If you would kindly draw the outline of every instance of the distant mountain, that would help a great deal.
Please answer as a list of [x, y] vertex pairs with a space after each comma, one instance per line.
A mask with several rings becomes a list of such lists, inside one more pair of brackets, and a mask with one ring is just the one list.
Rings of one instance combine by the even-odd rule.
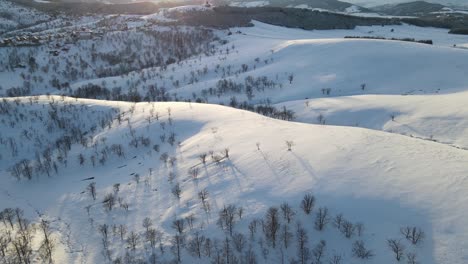
[[423, 1], [416, 1], [414, 2], [404, 3], [393, 5], [390, 4], [374, 7], [373, 10], [390, 15], [401, 16], [416, 16], [425, 15], [429, 13], [443, 10], [446, 6], [439, 4], [430, 3]]
[[347, 2], [335, 0], [266, 0], [262, 1], [256, 0], [215, 0], [214, 3], [218, 4], [240, 6], [248, 7], [261, 6], [286, 7], [298, 7], [314, 9], [324, 9], [332, 11], [344, 11], [348, 8], [352, 7], [354, 5]]
[[[389, 4], [398, 4], [403, 3], [412, 2], [412, 0], [342, 0], [349, 3], [359, 5], [366, 7], [374, 7]], [[426, 0], [426, 2], [444, 5], [447, 6], [455, 6], [468, 8], [468, 1], [466, 0]]]

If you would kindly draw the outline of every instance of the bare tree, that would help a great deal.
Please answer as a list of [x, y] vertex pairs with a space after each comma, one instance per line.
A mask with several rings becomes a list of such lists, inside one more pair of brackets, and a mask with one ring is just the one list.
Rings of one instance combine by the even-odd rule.
[[362, 236], [364, 231], [364, 224], [362, 222], [358, 222], [355, 224], [355, 228], [358, 236]]
[[266, 237], [272, 244], [272, 245], [274, 249], [276, 245], [277, 233], [280, 227], [279, 218], [278, 208], [274, 207], [270, 207], [267, 212], [265, 216], [265, 222], [264, 220], [265, 226], [265, 233]]
[[283, 202], [280, 207], [281, 211], [283, 215], [284, 220], [289, 224], [292, 220], [293, 216], [294, 218], [295, 213], [293, 209], [291, 207], [287, 202]]
[[176, 183], [174, 187], [173, 187], [171, 191], [172, 191], [172, 193], [176, 198], [180, 200], [182, 191], [179, 183]]
[[232, 236], [232, 240], [235, 248], [238, 252], [242, 252], [245, 246], [246, 242], [245, 236], [241, 233], [236, 233]]
[[294, 74], [290, 73], [292, 74], [288, 75], [288, 80], [290, 83], [291, 85], [292, 83], [292, 82], [294, 79]]
[[180, 235], [182, 235], [184, 233], [185, 227], [185, 221], [182, 219], [175, 219], [172, 224], [172, 228]]
[[416, 258], [416, 254], [411, 252], [408, 252], [406, 255], [407, 260], [407, 264], [419, 264], [419, 263]]
[[139, 184], [140, 180], [140, 176], [137, 172], [135, 175], [134, 173], [134, 179], [137, 184]]
[[325, 207], [320, 207], [316, 215], [315, 224], [315, 229], [320, 231], [324, 229], [329, 220], [328, 213], [328, 209]]
[[143, 220], [142, 225], [145, 229], [146, 233], [147, 233], [153, 224], [151, 219], [148, 217], [147, 217]]
[[249, 248], [245, 253], [242, 259], [241, 263], [252, 264], [256, 264], [258, 263], [257, 260], [254, 250], [253, 251], [252, 247], [249, 247]]
[[314, 196], [310, 194], [306, 194], [301, 202], [301, 207], [306, 214], [309, 215], [311, 212], [315, 204], [315, 198]]
[[113, 190], [115, 195], [117, 195], [120, 189], [120, 183], [117, 183], [113, 185]]
[[237, 262], [236, 255], [235, 257], [234, 253], [231, 248], [231, 242], [229, 238], [229, 237], [226, 236], [223, 242], [223, 247], [222, 249], [223, 255], [225, 258], [225, 263], [228, 264], [234, 263]]
[[297, 242], [299, 263], [303, 264], [307, 263], [310, 258], [310, 251], [308, 247], [307, 246], [308, 240], [308, 236], [306, 231], [302, 226], [298, 225], [296, 234]]
[[232, 205], [224, 206], [224, 207], [219, 213], [219, 217], [217, 223], [220, 228], [224, 230], [228, 230], [228, 231], [231, 237], [233, 233], [233, 229], [235, 224], [236, 206], [231, 204]]
[[115, 195], [114, 197], [113, 193], [108, 193], [104, 198], [102, 203], [103, 203], [104, 208], [109, 211], [113, 211], [112, 210], [115, 204]]
[[192, 168], [188, 170], [189, 174], [194, 180], [197, 179], [199, 173], [199, 169], [197, 168]]
[[52, 233], [50, 229], [49, 222], [45, 220], [41, 220], [40, 224], [39, 226], [43, 236], [43, 239], [40, 245], [39, 249], [40, 255], [41, 255], [43, 260], [48, 263], [53, 263], [53, 252], [55, 248], [55, 242], [51, 237], [51, 233]]
[[211, 257], [212, 253], [213, 244], [211, 239], [210, 238], [206, 238], [205, 242], [203, 246], [203, 252], [206, 257]]
[[78, 156], [78, 160], [80, 165], [83, 166], [85, 162], [85, 158], [83, 154], [81, 152]]
[[88, 190], [90, 194], [94, 201], [95, 199], [96, 201], [96, 184], [95, 182], [91, 182], [87, 187], [87, 191]]
[[193, 231], [194, 224], [196, 220], [196, 218], [194, 214], [192, 214], [188, 215], [185, 219], [185, 220], [187, 223], [191, 231], [192, 229]]
[[388, 245], [392, 251], [395, 255], [396, 260], [399, 262], [402, 258], [404, 256], [404, 252], [405, 248], [403, 244], [402, 244], [400, 240], [390, 239], [388, 239], [387, 242]]
[[130, 249], [131, 247], [132, 251], [135, 251], [138, 245], [140, 237], [139, 236], [136, 232], [133, 231], [132, 230], [128, 236], [126, 241]]
[[294, 146], [294, 142], [289, 140], [284, 142], [286, 143], [287, 146], [287, 150], [289, 151], [292, 151], [292, 146]]
[[[13, 209], [11, 208], [7, 208], [2, 211], [2, 218], [4, 222], [8, 222], [12, 230], [14, 227], [14, 220], [15, 214]], [[6, 226], [6, 223], [5, 224]]]
[[373, 252], [370, 250], [366, 249], [366, 248], [363, 241], [362, 240], [358, 240], [359, 241], [355, 241], [353, 244], [352, 252], [355, 257], [363, 259], [368, 259], [372, 257], [373, 257]]
[[122, 224], [118, 226], [118, 233], [120, 237], [121, 241], [123, 241], [125, 236], [127, 232], [127, 227], [124, 225]]
[[330, 264], [341, 264], [342, 262], [341, 263], [342, 259], [342, 256], [340, 255], [334, 255], [330, 258], [329, 263]]
[[184, 238], [182, 235], [178, 234], [176, 235], [174, 235], [171, 240], [171, 249], [178, 263], [181, 263], [181, 253], [184, 246]]
[[337, 214], [333, 220], [333, 225], [339, 230], [341, 230], [342, 222], [343, 224], [344, 219], [342, 214], [338, 214], [338, 216]]
[[312, 263], [315, 264], [322, 264], [322, 258], [323, 258], [325, 253], [326, 243], [324, 240], [321, 240], [314, 248], [312, 251], [313, 260]]
[[350, 221], [346, 220], [344, 222], [343, 220], [341, 231], [345, 236], [347, 238], [351, 238], [353, 236], [355, 228], [353, 224]]
[[146, 239], [146, 241], [150, 243], [151, 248], [155, 248], [156, 244], [156, 242], [160, 239], [161, 235], [161, 233], [155, 229], [153, 228], [149, 228], [146, 233], [145, 237]]
[[248, 227], [251, 239], [253, 240], [253, 239], [255, 235], [257, 226], [257, 221], [258, 223], [257, 219], [253, 219], [249, 224]]
[[208, 192], [205, 187], [205, 189], [201, 190], [198, 194], [198, 196], [202, 203], [204, 210], [206, 213], [209, 212], [210, 208], [208, 201], [207, 202], [208, 196]]
[[400, 231], [408, 241], [415, 245], [423, 241], [425, 234], [420, 228], [407, 226], [400, 229]]
[[206, 237], [202, 235], [200, 235], [198, 231], [194, 233], [192, 238], [188, 241], [187, 249], [192, 256], [200, 258], [202, 257], [202, 251], [204, 243], [205, 243]]
[[340, 255], [333, 255], [328, 262], [328, 264], [341, 264], [341, 260], [344, 258]]
[[289, 229], [289, 225], [282, 225], [280, 232], [280, 238], [283, 243], [284, 248], [288, 248], [293, 237], [293, 235], [290, 231]]
[[203, 153], [199, 155], [199, 158], [203, 165], [204, 164], [205, 166], [206, 162], [207, 154], [205, 153]]

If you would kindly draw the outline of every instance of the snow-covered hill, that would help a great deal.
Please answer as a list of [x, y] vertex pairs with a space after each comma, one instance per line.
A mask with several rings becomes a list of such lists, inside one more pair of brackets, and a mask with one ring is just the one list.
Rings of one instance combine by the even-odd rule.
[[465, 106], [465, 102], [468, 96], [466, 92], [440, 95], [414, 95], [410, 96], [394, 95], [366, 95], [315, 99], [286, 102], [277, 106], [286, 107], [295, 112], [296, 120], [307, 123], [362, 127], [410, 136], [438, 142], [466, 149], [468, 148], [468, 133], [466, 132], [468, 113]]
[[51, 18], [48, 14], [29, 8], [14, 4], [8, 1], [0, 1], [0, 35], [8, 31], [18, 28], [29, 26], [45, 21], [51, 20]]
[[[120, 109], [124, 121], [119, 125], [117, 119], [103, 131], [94, 135], [91, 143], [86, 148], [75, 143], [68, 152], [66, 165], [60, 164], [57, 175], [35, 177], [30, 181], [16, 181], [4, 170], [2, 178], [1, 207], [21, 207], [32, 221], [40, 218], [48, 220], [61, 249], [59, 258], [68, 263], [86, 262], [93, 263], [104, 261], [107, 253], [102, 254], [101, 235], [97, 232], [104, 223], [110, 227], [124, 225], [139, 236], [135, 251], [125, 248], [125, 241], [121, 242], [118, 233], [109, 236], [108, 247], [111, 258], [125, 255], [125, 251], [141, 259], [155, 251], [159, 259], [172, 259], [177, 256], [168, 251], [151, 250], [144, 238], [145, 230], [141, 225], [144, 218], [149, 217], [157, 230], [164, 233], [163, 244], [168, 250], [176, 232], [170, 228], [174, 220], [195, 216], [193, 230], [187, 226], [184, 232], [187, 239], [192, 239], [197, 229], [204, 236], [222, 238], [223, 233], [216, 225], [219, 210], [230, 203], [244, 209], [242, 219], [236, 220], [234, 231], [244, 233], [246, 241], [244, 251], [251, 245], [258, 263], [275, 263], [282, 255], [286, 259], [297, 258], [297, 247], [293, 239], [289, 249], [272, 248], [258, 230], [253, 240], [248, 239], [247, 226], [252, 219], [262, 217], [270, 206], [278, 206], [286, 200], [297, 214], [289, 225], [281, 220], [295, 235], [296, 221], [301, 221], [309, 237], [308, 247], [313, 248], [321, 239], [327, 241], [323, 259], [327, 260], [335, 255], [341, 255], [343, 263], [362, 263], [351, 253], [354, 240], [362, 240], [374, 255], [368, 263], [393, 263], [394, 256], [387, 246], [387, 239], [398, 239], [405, 245], [405, 252], [415, 252], [418, 260], [424, 263], [464, 263], [468, 230], [465, 223], [467, 198], [466, 163], [468, 152], [437, 143], [365, 129], [301, 124], [270, 119], [252, 113], [219, 106], [184, 103], [141, 103], [137, 104], [54, 98], [56, 104], [84, 105], [86, 110], [112, 107]], [[315, 230], [313, 224], [318, 207], [328, 207], [330, 220], [340, 213], [353, 223], [360, 222], [365, 228], [360, 236], [356, 233], [348, 240], [330, 223], [321, 231]], [[426, 232], [423, 242], [415, 246], [405, 240], [399, 230], [406, 226], [416, 226]], [[120, 157], [109, 151], [106, 160], [93, 166], [89, 157], [114, 144], [122, 144], [124, 154]], [[317, 204], [312, 215], [305, 215], [298, 206], [302, 196], [310, 192], [317, 198]], [[106, 210], [101, 203], [110, 192], [119, 197], [120, 209]], [[16, 109], [26, 109], [47, 104], [51, 101], [42, 97], [30, 107], [27, 99], [19, 99]], [[197, 194], [205, 188], [209, 194], [210, 213], [205, 213]], [[91, 178], [96, 183], [97, 197], [95, 202], [87, 189], [89, 182], [82, 179]], [[209, 258], [190, 257], [184, 248], [182, 261], [206, 262]], [[161, 135], [169, 136], [175, 132], [175, 144], [161, 142]], [[133, 139], [148, 138], [151, 144], [128, 145]], [[171, 193], [176, 185], [181, 191], [179, 199]], [[207, 152], [206, 165], [198, 157]], [[78, 154], [84, 154], [85, 162], [80, 165]], [[269, 254], [262, 256], [261, 247], [269, 250]], [[291, 151], [288, 151], [286, 141], [292, 141]], [[120, 186], [116, 192], [113, 186], [118, 182]], [[154, 143], [160, 145], [157, 152]], [[235, 252], [240, 257], [243, 253]]]
[[[371, 7], [378, 6], [386, 4], [397, 4], [411, 2], [416, 2], [413, 0], [346, 0], [345, 2], [353, 3], [367, 7]], [[462, 0], [425, 0], [425, 2], [440, 4], [452, 6], [462, 6], [466, 7], [467, 5], [466, 1]]]
[[[323, 89], [330, 89], [330, 95], [335, 96], [362, 94], [360, 87], [364, 82], [368, 88], [367, 92], [383, 94], [430, 93], [459, 91], [464, 89], [468, 53], [463, 49], [453, 48], [453, 44], [462, 45], [468, 43], [468, 37], [460, 35], [448, 35], [447, 30], [409, 26], [359, 27], [354, 30], [308, 31], [282, 28], [255, 22], [255, 27], [231, 29], [237, 33], [226, 37], [226, 32], [219, 31], [211, 32], [197, 30], [189, 34], [183, 27], [177, 31], [185, 38], [201, 38], [208, 43], [215, 36], [225, 39], [226, 44], [212, 43], [212, 47], [202, 46], [181, 52], [187, 54], [196, 50], [195, 54], [204, 54], [167, 67], [150, 67], [169, 60], [169, 56], [162, 59], [156, 50], [147, 45], [130, 46], [131, 54], [137, 54], [138, 47], [146, 52], [140, 52], [138, 60], [123, 61], [110, 68], [105, 66], [112, 63], [113, 56], [108, 54], [107, 45], [113, 41], [120, 41], [125, 35], [125, 41], [116, 46], [120, 53], [125, 52], [125, 45], [143, 37], [163, 50], [167, 49], [165, 28], [157, 28], [163, 33], [131, 32], [115, 32], [102, 39], [80, 41], [77, 45], [65, 46], [68, 51], [62, 52], [56, 57], [50, 55], [50, 49], [21, 48], [15, 53], [4, 53], [5, 67], [10, 69], [8, 61], [19, 61], [19, 65], [26, 65], [25, 69], [19, 67], [0, 73], [0, 77], [6, 80], [0, 93], [11, 94], [10, 89], [27, 85], [33, 94], [49, 93], [74, 94], [77, 89], [84, 88], [91, 84], [107, 89], [107, 94], [115, 94], [110, 91], [120, 91], [121, 95], [110, 97], [116, 99], [130, 92], [129, 86], [143, 98], [151, 96], [151, 87], [156, 84], [158, 89], [162, 87], [168, 92], [166, 98], [182, 100], [197, 99], [228, 104], [233, 95], [240, 101], [248, 99], [245, 90], [224, 92], [218, 97], [219, 80], [231, 81], [236, 84], [244, 84], [247, 77], [265, 78], [276, 88], [265, 91], [254, 89], [252, 103], [270, 100], [275, 102], [325, 96]], [[342, 39], [346, 36], [363, 36], [397, 38], [432, 39], [434, 46], [397, 41]], [[35, 56], [36, 68], [28, 70], [28, 56], [32, 51]], [[94, 58], [89, 51], [94, 41], [102, 43], [102, 47], [95, 50]], [[92, 65], [95, 71], [89, 68], [80, 75], [76, 74], [85, 64]], [[78, 53], [84, 53], [79, 60], [75, 59]], [[68, 66], [57, 60], [70, 62]], [[113, 77], [96, 78], [96, 75]], [[142, 66], [148, 68], [132, 71]], [[46, 69], [54, 72], [43, 74]], [[154, 34], [162, 35], [155, 39]], [[293, 74], [293, 81], [288, 81]], [[67, 67], [72, 70], [63, 71]], [[172, 43], [170, 38], [167, 44]]]
[[[179, 25], [167, 14], [207, 10], [201, 6], [184, 6], [147, 15], [94, 15], [76, 18], [58, 17], [53, 21], [7, 33], [9, 39], [0, 46], [0, 96], [0, 100], [0, 263], [49, 263], [51, 258], [57, 263], [351, 263], [465, 264], [468, 257], [468, 196], [468, 127], [465, 103], [468, 99], [468, 36], [448, 34], [448, 30], [404, 25], [361, 27], [348, 30], [308, 31], [274, 26], [252, 21], [253, 27], [226, 30]], [[432, 40], [434, 45], [422, 44], [416, 40]]]

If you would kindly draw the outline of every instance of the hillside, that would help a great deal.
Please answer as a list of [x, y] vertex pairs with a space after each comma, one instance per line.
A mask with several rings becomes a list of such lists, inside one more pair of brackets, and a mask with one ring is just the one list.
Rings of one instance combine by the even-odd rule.
[[[415, 2], [412, 0], [348, 0], [345, 2], [361, 5], [372, 8], [372, 7], [379, 6], [384, 4], [393, 5], [397, 4], [411, 2]], [[462, 0], [425, 0], [425, 2], [438, 4], [442, 4], [448, 6], [452, 6], [467, 7], [467, 5], [466, 1]]]
[[[269, 207], [287, 201], [297, 213], [296, 221], [301, 219], [313, 246], [323, 238], [327, 246], [324, 258], [339, 254], [347, 264], [360, 262], [351, 253], [352, 241], [342, 237], [329, 223], [323, 232], [314, 230], [307, 215], [303, 215], [297, 206], [304, 193], [312, 192], [317, 200], [317, 208], [326, 206], [332, 216], [342, 212], [346, 219], [361, 222], [365, 228], [360, 237], [373, 252], [372, 262], [392, 263], [392, 253], [384, 246], [386, 239], [400, 238], [400, 227], [415, 225], [425, 231], [424, 242], [418, 246], [407, 245], [408, 252], [416, 252], [419, 261], [426, 263], [463, 263], [467, 231], [464, 219], [466, 200], [466, 152], [434, 143], [391, 134], [356, 128], [317, 126], [273, 120], [247, 112], [217, 106], [182, 103], [132, 104], [56, 98], [40, 98], [30, 106], [26, 98], [19, 100], [18, 113], [54, 100], [56, 105], [84, 105], [85, 109], [118, 108], [126, 121], [119, 125], [116, 119], [103, 131], [90, 135], [92, 139], [85, 148], [74, 143], [67, 155], [69, 161], [60, 164], [57, 176], [36, 175], [33, 180], [14, 181], [6, 172], [3, 176], [1, 207], [13, 206], [22, 208], [28, 218], [47, 219], [54, 234], [61, 243], [57, 257], [69, 263], [84, 261], [93, 263], [102, 261], [100, 235], [96, 231], [99, 225], [125, 224], [129, 231], [135, 231], [138, 236], [144, 236], [143, 219], [149, 217], [158, 231], [164, 233], [163, 246], [171, 246], [171, 224], [174, 220], [194, 214], [196, 220], [194, 229], [209, 237], [221, 232], [215, 225], [218, 211], [225, 205], [233, 203], [244, 208], [244, 215], [235, 228], [237, 233], [253, 219], [262, 216]], [[105, 161], [92, 166], [88, 155], [117, 143], [122, 144], [124, 155], [120, 157], [110, 153]], [[129, 209], [106, 210], [100, 203], [117, 182], [121, 184], [117, 195]], [[259, 251], [260, 236], [250, 243], [256, 259], [261, 263], [277, 258], [280, 252], [268, 246], [270, 253], [263, 259]], [[109, 235], [110, 258], [125, 255], [124, 245], [118, 238]], [[215, 151], [215, 156], [229, 148], [229, 157], [214, 162], [208, 157], [206, 165], [200, 163], [199, 154]], [[198, 201], [197, 192], [207, 189], [212, 213], [204, 215], [202, 204]], [[139, 240], [132, 255], [142, 258], [148, 252], [144, 240]], [[82, 179], [92, 178], [97, 187], [97, 203], [85, 189], [89, 182]], [[152, 144], [135, 147], [128, 145], [132, 138], [148, 137]], [[160, 142], [159, 136], [175, 132], [177, 145]], [[283, 252], [285, 259], [296, 258], [295, 245]], [[181, 188], [180, 200], [170, 193], [175, 185]], [[174, 257], [168, 250], [165, 254], [157, 253], [159, 259], [170, 259]], [[77, 158], [80, 153], [85, 155], [85, 163], [80, 166]], [[146, 119], [159, 112], [159, 118], [149, 123]], [[187, 227], [186, 236], [190, 239], [196, 233]], [[160, 153], [169, 153], [167, 163], [163, 162]], [[285, 141], [293, 140], [292, 150], [288, 151]], [[152, 148], [153, 144], [160, 144], [159, 153]], [[184, 252], [184, 261], [192, 258]], [[169, 108], [171, 121], [167, 122]], [[85, 209], [91, 205], [88, 216]], [[194, 167], [198, 171], [194, 180]], [[291, 222], [291, 231], [296, 229]], [[52, 185], [56, 191], [49, 191]]]
[[219, 6], [225, 4], [235, 6], [241, 6], [250, 7], [262, 5], [264, 6], [287, 7], [305, 7], [313, 9], [316, 8], [320, 9], [324, 9], [332, 11], [344, 11], [348, 8], [353, 6], [345, 1], [331, 0], [311, 0], [307, 1], [303, 0], [295, 0], [283, 1], [279, 0], [259, 1], [250, 0], [228, 1], [219, 0], [213, 2]]
[[385, 13], [389, 15], [404, 16], [411, 16], [429, 14], [427, 13], [442, 11], [445, 6], [440, 4], [431, 3], [423, 1], [415, 1], [413, 2], [403, 3], [392, 5], [387, 5], [379, 6], [372, 9]]
[[[193, 5], [137, 3], [116, 5], [101, 3], [32, 3], [43, 6], [40, 11], [9, 2], [0, 4], [12, 13], [0, 12], [0, 17], [9, 20], [0, 35], [0, 259], [0, 264], [65, 263], [141, 264], [146, 263], [289, 264], [465, 264], [468, 257], [468, 195], [468, 111], [465, 104], [468, 99], [468, 36], [449, 34], [450, 23], [445, 29], [429, 27], [431, 18], [365, 16], [357, 6], [347, 6], [344, 11], [311, 10], [301, 0], [288, 7], [262, 7], [265, 1], [244, 2], [232, 7]], [[446, 9], [430, 15], [443, 21], [465, 16]], [[401, 22], [424, 23], [424, 28]]]
[[[26, 92], [15, 88], [27, 82], [30, 88], [29, 93], [36, 94], [51, 93], [120, 100], [124, 98], [170, 100], [192, 100], [229, 103], [232, 97], [236, 97], [238, 102], [260, 103], [267, 99], [275, 103], [290, 100], [319, 97], [363, 94], [360, 87], [364, 82], [371, 93], [392, 94], [451, 92], [464, 90], [468, 54], [466, 50], [449, 47], [458, 44], [468, 43], [467, 36], [448, 35], [447, 30], [425, 29], [410, 26], [360, 27], [355, 30], [309, 31], [288, 29], [255, 22], [255, 26], [250, 28], [235, 28], [230, 30], [236, 34], [229, 35], [224, 31], [195, 30], [184, 33], [183, 28], [172, 33], [165, 32], [163, 27], [159, 27], [153, 32], [115, 32], [97, 40], [81, 40], [57, 56], [51, 56], [49, 50], [26, 47], [18, 49], [16, 55], [3, 53], [6, 62], [2, 66], [12, 71], [0, 73], [0, 76], [9, 76], [6, 83], [2, 84], [4, 94], [14, 94]], [[400, 38], [432, 39], [435, 45], [427, 45], [396, 41], [353, 39], [343, 39], [344, 36], [378, 36]], [[123, 59], [111, 67], [103, 67], [112, 63], [113, 56], [108, 54], [107, 45], [114, 41], [121, 42], [113, 51], [122, 54]], [[189, 48], [168, 52], [167, 47], [174, 44], [172, 36], [180, 36]], [[157, 66], [164, 63], [181, 53], [185, 62], [169, 66]], [[131, 46], [130, 52], [122, 47], [138, 39], [147, 39], [143, 45]], [[36, 70], [30, 70], [28, 60], [30, 52], [35, 53]], [[96, 50], [95, 63], [90, 52], [93, 42], [100, 43], [101, 48]], [[229, 87], [234, 84], [245, 85], [246, 80], [254, 85], [249, 93], [244, 87]], [[12, 68], [8, 62], [15, 59], [25, 64], [25, 68], [18, 67]], [[98, 68], [94, 72], [89, 68], [82, 72], [83, 61]], [[91, 85], [97, 85], [103, 91], [87, 92]], [[216, 37], [221, 38], [227, 42], [212, 42]], [[368, 67], [377, 61], [380, 67]], [[76, 54], [86, 54], [77, 61]], [[212, 47], [199, 44], [204, 43], [213, 43]], [[166, 52], [166, 57], [162, 59], [161, 52]], [[51, 71], [46, 75], [42, 74], [46, 69]], [[403, 74], [411, 69], [412, 75]], [[72, 71], [62, 71], [68, 66]], [[323, 89], [330, 89], [328, 96]], [[143, 70], [133, 70], [144, 66]], [[195, 43], [192, 38], [200, 39]], [[68, 65], [59, 61], [68, 61]], [[13, 50], [7, 47], [4, 51]]]
[[283, 104], [279, 104], [278, 107], [286, 107], [295, 112], [296, 120], [301, 122], [317, 124], [325, 124], [343, 126], [353, 126], [385, 131], [437, 142], [465, 149], [468, 149], [468, 137], [465, 120], [467, 119], [468, 114], [465, 110], [464, 104], [468, 95], [465, 91], [451, 94], [433, 95], [366, 95], [313, 99], [287, 102]]

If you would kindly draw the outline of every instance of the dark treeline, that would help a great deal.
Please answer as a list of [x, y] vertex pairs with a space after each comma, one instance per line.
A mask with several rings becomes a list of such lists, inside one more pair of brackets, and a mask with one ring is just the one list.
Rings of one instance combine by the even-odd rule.
[[374, 36], [346, 36], [343, 38], [360, 39], [368, 39], [387, 40], [391, 40], [409, 42], [414, 42], [423, 44], [427, 44], [432, 45], [434, 41], [430, 40], [417, 40], [413, 38], [389, 38]]

